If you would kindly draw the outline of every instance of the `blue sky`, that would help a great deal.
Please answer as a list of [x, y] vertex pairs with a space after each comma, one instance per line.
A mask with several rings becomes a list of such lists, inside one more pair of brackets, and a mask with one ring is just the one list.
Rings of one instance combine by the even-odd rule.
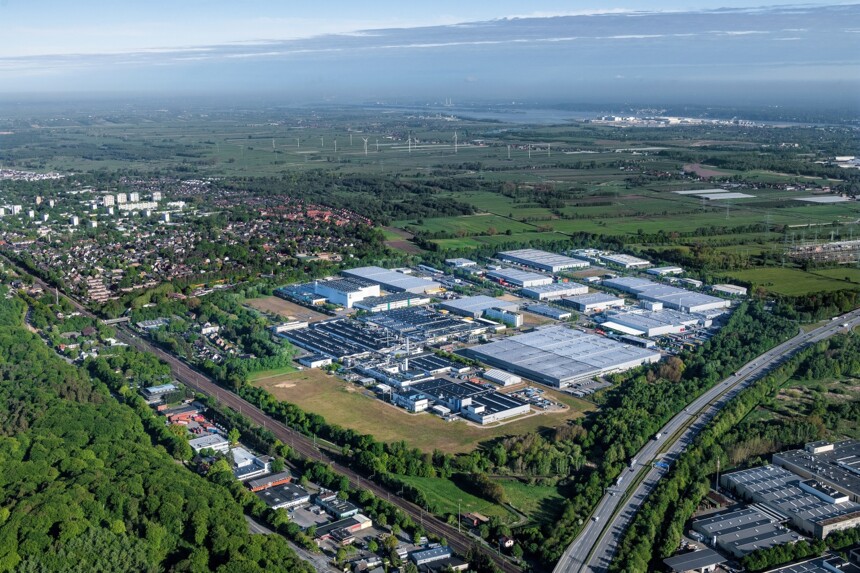
[[657, 101], [668, 98], [701, 102], [819, 100], [825, 98], [857, 107], [860, 77], [860, 0], [771, 5], [739, 0], [584, 1], [440, 0], [429, 2], [378, 0], [147, 0], [0, 0], [0, 93], [107, 92], [177, 94], [273, 94], [291, 101], [432, 101], [447, 97], [459, 99], [542, 99], [560, 101]]
[[[436, 0], [432, 2], [379, 0], [145, 0], [0, 0], [0, 57], [76, 54], [103, 54], [263, 40], [282, 40], [368, 29], [440, 25], [518, 16], [540, 16], [588, 13], [598, 11], [667, 11], [749, 7], [762, 6], [770, 3], [739, 0], [662, 0], [650, 2], [631, 0], [619, 2], [541, 0], [524, 2], [520, 0]], [[812, 0], [804, 5], [841, 3]]]

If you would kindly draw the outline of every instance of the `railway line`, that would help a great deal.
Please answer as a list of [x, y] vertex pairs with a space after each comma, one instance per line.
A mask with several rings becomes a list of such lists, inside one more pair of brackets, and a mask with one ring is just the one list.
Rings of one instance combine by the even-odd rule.
[[[278, 439], [287, 444], [305, 458], [327, 464], [337, 473], [348, 478], [351, 487], [363, 487], [378, 497], [386, 499], [403, 511], [416, 523], [420, 523], [427, 532], [447, 540], [449, 546], [462, 556], [478, 545], [504, 573], [520, 573], [522, 568], [495, 553], [475, 539], [439, 519], [419, 506], [408, 501], [343, 465], [317, 447], [312, 439], [290, 428], [232, 392], [219, 386], [207, 376], [193, 368], [180, 359], [138, 336], [127, 324], [114, 324], [119, 340], [143, 352], [152, 353], [169, 365], [176, 379], [198, 392], [213, 398], [225, 406], [243, 415], [256, 424], [267, 429]], [[99, 319], [77, 300], [63, 293], [62, 296], [68, 300], [78, 312], [93, 318]], [[33, 280], [47, 291], [53, 288], [34, 275]], [[8, 261], [22, 272], [27, 273], [13, 262]]]

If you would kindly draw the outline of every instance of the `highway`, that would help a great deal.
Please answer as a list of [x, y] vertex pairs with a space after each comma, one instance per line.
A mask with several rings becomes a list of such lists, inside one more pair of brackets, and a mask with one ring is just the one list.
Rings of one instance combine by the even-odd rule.
[[[634, 457], [630, 466], [621, 474], [621, 482], [606, 491], [582, 531], [568, 547], [555, 567], [553, 573], [576, 573], [582, 571], [601, 573], [607, 571], [619, 542], [636, 513], [666, 471], [653, 465], [656, 461], [674, 462], [705, 426], [733, 397], [804, 346], [817, 342], [846, 330], [843, 324], [847, 322], [852, 329], [860, 324], [860, 308], [835, 319], [808, 333], [802, 333], [765, 353], [743, 366], [735, 373], [700, 396], [674, 417], [660, 430], [661, 438], [650, 440]], [[641, 478], [634, 491], [630, 489]]]
[[[458, 532], [456, 525], [452, 527], [416, 505], [403, 499], [386, 489], [356, 473], [352, 469], [336, 463], [334, 459], [316, 447], [312, 439], [293, 430], [235, 394], [217, 385], [207, 376], [197, 371], [181, 360], [139, 336], [126, 324], [113, 325], [117, 333], [117, 339], [141, 351], [154, 354], [169, 365], [175, 378], [198, 392], [214, 398], [227, 407], [242, 414], [256, 424], [267, 429], [283, 443], [287, 444], [305, 458], [329, 464], [335, 472], [348, 478], [351, 487], [361, 487], [394, 504], [412, 518], [414, 522], [422, 524], [426, 531], [447, 540], [449, 546], [460, 555], [464, 555], [476, 545], [477, 541], [465, 533]], [[504, 573], [521, 573], [521, 568], [484, 546], [483, 550]], [[96, 318], [89, 310], [73, 298], [63, 293], [64, 297], [82, 314]], [[47, 291], [53, 288], [34, 275], [33, 280]], [[32, 275], [4, 257], [0, 257], [23, 273]]]

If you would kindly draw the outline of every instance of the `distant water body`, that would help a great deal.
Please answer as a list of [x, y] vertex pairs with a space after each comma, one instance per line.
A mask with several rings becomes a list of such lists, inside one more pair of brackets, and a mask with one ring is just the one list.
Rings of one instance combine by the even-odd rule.
[[476, 107], [454, 107], [394, 108], [389, 108], [392, 110], [407, 111], [423, 115], [453, 116], [462, 119], [471, 119], [495, 121], [512, 124], [548, 125], [561, 124], [588, 119], [592, 119], [612, 113], [608, 112], [588, 111], [581, 111], [519, 107], [515, 108], [491, 107], [484, 108]]

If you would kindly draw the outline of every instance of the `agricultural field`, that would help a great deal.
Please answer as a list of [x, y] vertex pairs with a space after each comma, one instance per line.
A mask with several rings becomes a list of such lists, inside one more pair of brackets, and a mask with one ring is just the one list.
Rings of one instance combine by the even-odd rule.
[[[730, 272], [724, 276], [729, 280], [737, 280], [754, 285], [754, 287], [761, 287], [770, 292], [792, 296], [801, 295], [817, 292], [829, 292], [849, 289], [854, 290], [860, 290], [860, 283], [854, 281], [860, 279], [860, 273], [855, 272], [859, 269], [834, 269], [822, 271], [804, 271], [796, 268], [768, 267]], [[854, 280], [846, 281], [845, 276], [852, 276]]]
[[502, 436], [514, 435], [557, 426], [582, 416], [585, 412], [594, 408], [593, 404], [568, 396], [552, 395], [567, 405], [567, 409], [558, 412], [536, 413], [497, 425], [481, 427], [463, 421], [447, 422], [429, 413], [413, 414], [377, 399], [359, 387], [314, 368], [276, 376], [258, 377], [250, 383], [265, 389], [278, 399], [296, 404], [304, 410], [323, 416], [327, 422], [372, 435], [380, 441], [397, 441], [403, 439], [411, 446], [430, 453], [435, 449], [450, 453], [471, 452], [482, 442]]
[[331, 318], [324, 314], [316, 312], [305, 307], [291, 302], [275, 296], [268, 296], [268, 297], [246, 300], [245, 304], [257, 310], [273, 315], [275, 315], [285, 320], [298, 320], [310, 322], [315, 322]]

